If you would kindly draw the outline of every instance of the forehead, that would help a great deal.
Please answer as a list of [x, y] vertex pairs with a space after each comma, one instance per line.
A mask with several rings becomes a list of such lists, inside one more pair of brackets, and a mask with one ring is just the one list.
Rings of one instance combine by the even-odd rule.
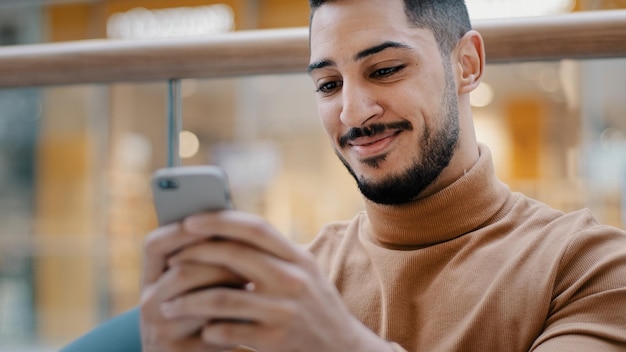
[[339, 0], [328, 2], [315, 10], [311, 23], [311, 62], [328, 58], [336, 58], [343, 55], [351, 55], [363, 49], [389, 41], [404, 43], [416, 47], [421, 47], [436, 45], [432, 32], [424, 28], [417, 28], [411, 25], [406, 15], [403, 0]]
[[378, 27], [383, 27], [395, 24], [409, 25], [404, 12], [404, 2], [401, 0], [338, 0], [335, 1], [329, 1], [315, 10], [314, 14], [311, 21], [311, 37], [313, 41], [320, 34], [331, 28], [344, 27], [366, 28], [375, 26]]

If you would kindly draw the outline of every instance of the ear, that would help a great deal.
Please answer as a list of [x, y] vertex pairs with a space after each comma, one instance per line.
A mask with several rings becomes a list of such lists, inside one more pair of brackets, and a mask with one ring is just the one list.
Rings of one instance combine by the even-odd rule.
[[459, 95], [467, 94], [474, 90], [481, 82], [485, 64], [485, 56], [484, 43], [482, 37], [478, 32], [471, 30], [464, 35], [459, 42], [454, 52], [454, 59], [453, 63], [457, 68], [457, 86]]

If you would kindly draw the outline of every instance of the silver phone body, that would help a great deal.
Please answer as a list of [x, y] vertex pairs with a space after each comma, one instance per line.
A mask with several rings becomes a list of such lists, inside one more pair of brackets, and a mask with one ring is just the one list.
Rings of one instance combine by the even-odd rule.
[[209, 165], [187, 166], [158, 169], [152, 176], [151, 185], [157, 217], [160, 225], [164, 225], [180, 221], [193, 214], [208, 211], [212, 211], [232, 208], [232, 203], [226, 175], [219, 167]]

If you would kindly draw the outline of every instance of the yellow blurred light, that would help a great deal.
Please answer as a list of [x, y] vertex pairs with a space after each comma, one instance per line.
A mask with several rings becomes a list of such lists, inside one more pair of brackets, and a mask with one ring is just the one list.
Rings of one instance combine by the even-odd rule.
[[494, 98], [494, 92], [490, 85], [486, 83], [482, 83], [470, 94], [470, 102], [472, 106], [477, 107], [485, 107], [491, 104]]
[[198, 137], [193, 133], [189, 131], [181, 131], [179, 139], [179, 154], [181, 158], [190, 158], [194, 156], [198, 153], [200, 145]]

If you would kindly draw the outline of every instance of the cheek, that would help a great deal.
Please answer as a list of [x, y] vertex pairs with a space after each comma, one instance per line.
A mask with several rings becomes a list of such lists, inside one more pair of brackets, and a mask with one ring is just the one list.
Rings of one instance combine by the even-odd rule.
[[338, 133], [338, 129], [340, 129], [341, 122], [340, 117], [337, 111], [332, 106], [332, 104], [322, 102], [318, 99], [317, 103], [318, 109], [318, 115], [321, 121], [322, 125], [326, 132], [330, 137]]
[[415, 88], [403, 90], [409, 94], [398, 95], [394, 101], [402, 102], [402, 116], [410, 120], [416, 129], [423, 129], [425, 125], [431, 125], [438, 122], [433, 120], [438, 119], [440, 114], [443, 88], [438, 85], [432, 84], [421, 84]]

